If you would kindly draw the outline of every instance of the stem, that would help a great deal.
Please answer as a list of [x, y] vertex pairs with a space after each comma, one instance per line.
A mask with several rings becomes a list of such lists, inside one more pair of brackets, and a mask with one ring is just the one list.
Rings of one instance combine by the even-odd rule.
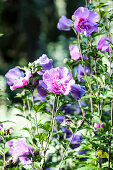
[[98, 101], [98, 111], [100, 119], [100, 128], [101, 126], [101, 118], [100, 105], [100, 101]]
[[63, 162], [64, 160], [65, 155], [66, 156], [68, 149], [71, 143], [74, 136], [74, 134], [73, 134], [71, 139], [68, 145], [65, 150], [60, 163], [58, 170], [60, 170]]
[[[47, 141], [46, 145], [44, 149], [44, 157], [42, 159], [41, 163], [40, 168], [43, 169], [43, 165], [45, 161], [47, 151], [51, 142], [53, 134], [55, 122], [55, 116], [54, 112], [55, 108], [55, 105], [56, 95], [53, 103], [52, 115], [51, 126], [52, 126], [51, 135], [50, 132], [48, 134]], [[57, 112], [57, 107], [56, 110]]]
[[[95, 74], [97, 77], [97, 72], [96, 69], [97, 71], [96, 59], [97, 58], [94, 58], [95, 70]], [[99, 92], [99, 84], [97, 79], [97, 84], [98, 90]]]
[[[111, 102], [111, 126], [113, 126], [113, 99]], [[111, 78], [112, 74], [111, 61], [111, 47], [110, 50], [110, 56], [109, 60], [110, 64], [110, 78]], [[109, 35], [110, 26], [110, 22], [108, 22], [108, 37], [110, 40], [110, 33]], [[111, 133], [113, 131], [112, 127], [111, 129]], [[112, 83], [111, 85], [111, 90], [112, 88]], [[110, 79], [110, 83], [111, 83], [111, 79]]]
[[27, 98], [27, 103], [29, 112], [30, 120], [32, 117], [31, 116], [31, 112], [29, 100], [28, 95]]
[[[38, 129], [37, 125], [38, 123], [36, 110], [35, 112], [35, 116], [36, 128], [36, 133], [38, 133]], [[32, 98], [32, 102], [34, 107], [34, 103], [33, 94], [33, 90], [31, 90]]]
[[[110, 56], [109, 60], [110, 64], [110, 79], [112, 74], [111, 61], [111, 47], [110, 50]], [[110, 22], [108, 22], [108, 37], [110, 41], [110, 32], [109, 34], [110, 28]]]
[[108, 150], [108, 167], [110, 170], [110, 158], [111, 146], [111, 138], [108, 143], [108, 147], [109, 145]]
[[80, 102], [80, 100], [78, 100], [78, 103], [79, 105], [83, 115], [84, 115], [84, 111]]
[[3, 145], [4, 143], [4, 164], [5, 162], [5, 139]]
[[79, 32], [78, 34], [78, 39], [79, 49], [81, 54], [82, 64], [83, 69], [85, 78], [88, 86], [92, 94], [96, 97], [92, 90], [92, 89], [88, 81], [87, 76], [85, 69], [85, 67], [83, 58], [81, 50], [80, 41]]
[[[108, 143], [108, 167], [110, 170], [110, 160], [111, 146], [111, 138]], [[111, 134], [113, 131], [113, 127], [112, 129], [113, 123], [113, 99], [111, 102]], [[111, 78], [112, 74], [111, 61], [111, 46], [110, 49], [110, 56], [109, 60], [110, 64], [110, 76], [111, 90], [112, 88]], [[108, 22], [108, 37], [110, 40], [110, 33], [109, 35], [110, 27], [110, 22]]]
[[[90, 62], [90, 69], [91, 75], [90, 73], [90, 78], [92, 78], [92, 66], [93, 60], [91, 55]], [[91, 112], [93, 115], [93, 100], [94, 99], [90, 98], [91, 108]], [[90, 39], [89, 44], [92, 52], [92, 46], [91, 35], [89, 37]], [[92, 89], [92, 86], [91, 87]]]
[[34, 162], [32, 158], [32, 170], [35, 170]]
[[4, 163], [3, 168], [5, 165], [5, 158], [6, 160], [5, 155], [5, 137], [3, 137], [3, 147], [4, 153], [3, 157]]
[[23, 106], [24, 114], [26, 122], [26, 127], [28, 127], [27, 116], [26, 117], [25, 105], [25, 101], [23, 99]]
[[100, 163], [99, 162], [98, 166], [100, 170], [101, 170], [101, 166], [102, 167]]
[[[64, 160], [64, 158], [67, 154], [68, 149], [71, 143], [74, 136], [74, 133], [73, 133], [70, 141], [64, 152], [63, 157], [62, 155], [62, 159], [59, 166], [58, 170], [60, 170], [63, 162]], [[75, 133], [76, 133], [79, 127], [77, 128]]]
[[[34, 91], [33, 88], [33, 67], [31, 71], [32, 77], [32, 85], [31, 89], [32, 99], [33, 107], [34, 105], [33, 92]], [[36, 133], [38, 133], [38, 127], [37, 126], [38, 122], [37, 117], [37, 113], [35, 111], [35, 115], [36, 127]]]
[[111, 102], [111, 132], [113, 132], [113, 99]]
[[94, 99], [90, 98], [91, 106], [91, 112], [93, 115], [93, 100]]
[[85, 0], [86, 6], [87, 9], [88, 4], [87, 0]]

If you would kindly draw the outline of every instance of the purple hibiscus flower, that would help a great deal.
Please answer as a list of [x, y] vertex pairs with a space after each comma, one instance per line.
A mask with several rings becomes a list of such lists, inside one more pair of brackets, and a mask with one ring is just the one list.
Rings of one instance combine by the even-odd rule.
[[71, 104], [67, 104], [63, 106], [59, 109], [62, 110], [63, 110], [65, 115], [69, 115], [70, 113], [73, 114], [75, 110], [75, 106], [74, 106]]
[[[86, 81], [83, 79], [84, 73], [84, 72], [83, 68], [81, 64], [79, 64], [77, 72], [78, 72], [78, 81]], [[85, 66], [85, 71], [87, 76], [90, 76], [90, 68], [87, 66]]]
[[88, 10], [88, 8], [80, 7], [74, 12], [74, 18], [75, 22], [74, 23], [74, 28], [78, 31], [76, 32], [82, 33], [83, 31], [84, 35], [88, 36], [93, 32], [98, 30], [97, 23], [95, 23], [99, 21], [99, 17], [97, 13], [91, 10]]
[[97, 49], [101, 51], [101, 52], [105, 51], [109, 53], [110, 53], [110, 46], [108, 41], [106, 40], [109, 40], [112, 44], [113, 40], [107, 37], [103, 37], [98, 41], [97, 48]]
[[0, 125], [0, 131], [3, 127], [3, 124], [1, 122]]
[[47, 99], [45, 99], [48, 94], [47, 90], [46, 92], [47, 87], [45, 83], [41, 80], [39, 80], [39, 83], [37, 89], [37, 95], [38, 96], [34, 97], [34, 101], [38, 100], [40, 101], [44, 101]]
[[72, 141], [71, 142], [70, 148], [73, 149], [74, 149], [80, 146], [80, 144], [82, 141], [82, 136], [80, 135], [74, 134], [74, 137], [71, 136], [73, 135], [72, 132], [64, 127], [62, 129], [63, 133], [66, 133], [66, 138], [68, 141]]
[[71, 142], [71, 147], [70, 145], [71, 149], [74, 149], [80, 146], [80, 144], [82, 141], [82, 136], [81, 135], [77, 135], [75, 134]]
[[57, 28], [60, 30], [69, 31], [71, 27], [71, 25], [74, 23], [68, 19], [67, 18], [66, 16], [62, 16], [59, 20], [58, 25], [57, 23]]
[[83, 95], [84, 97], [85, 91], [85, 86], [81, 86], [76, 84], [72, 84], [74, 85], [71, 85], [71, 93], [74, 99], [76, 100], [80, 100]]
[[79, 52], [79, 48], [75, 45], [70, 45], [69, 47], [71, 58], [77, 61], [77, 60], [81, 59], [81, 53]]
[[11, 69], [5, 74], [5, 76], [7, 79], [7, 84], [10, 86], [14, 84], [14, 81], [21, 77], [25, 78], [24, 77], [24, 72], [19, 69], [19, 68], [16, 67]]
[[66, 127], [62, 127], [62, 132], [65, 133], [66, 133], [66, 138], [69, 142], [71, 140], [72, 136], [72, 132], [68, 129]]
[[11, 140], [7, 142], [8, 147], [14, 146], [13, 145], [14, 141], [12, 140]]
[[50, 70], [53, 66], [53, 60], [48, 58], [46, 54], [43, 54], [40, 58], [35, 61], [34, 60], [34, 64], [39, 64], [39, 66], [40, 66], [45, 70], [38, 71], [39, 76], [40, 75], [43, 75], [45, 71], [46, 70]]
[[96, 131], [100, 131], [100, 128], [103, 128], [103, 124], [101, 125], [97, 123], [94, 123], [94, 127]]
[[9, 151], [9, 152], [12, 156], [13, 158], [17, 158], [17, 156], [23, 165], [28, 165], [32, 163], [32, 161], [27, 157], [29, 154], [33, 156], [33, 152], [34, 148], [29, 147], [27, 144], [25, 139], [23, 138], [19, 139], [18, 139], [12, 142], [12, 140], [10, 144], [9, 142], [9, 146], [12, 146]]
[[31, 78], [31, 72], [28, 70], [27, 69], [25, 73], [16, 67], [14, 68], [9, 70], [5, 75], [6, 79], [7, 77], [7, 82], [10, 87], [11, 90], [14, 90], [18, 88], [23, 88], [25, 85], [26, 87], [29, 81], [30, 76]]
[[87, 150], [80, 150], [76, 153], [79, 155], [82, 155], [87, 153], [89, 151]]
[[61, 122], [62, 123], [64, 121], [65, 117], [61, 115], [57, 115], [59, 116], [56, 116], [56, 120], [57, 122]]
[[56, 94], [59, 94], [60, 96], [61, 93], [65, 95], [68, 95], [70, 93], [71, 89], [71, 85], [74, 84], [75, 81], [74, 80], [70, 72], [68, 72], [68, 69], [64, 67], [56, 67], [58, 68], [53, 68], [50, 70], [46, 70], [43, 76], [43, 80], [44, 82], [47, 86], [47, 90]]
[[[76, 62], [77, 61], [82, 58], [80, 51], [79, 53], [79, 48], [75, 45], [70, 45], [69, 48], [70, 53], [72, 60], [73, 58]], [[84, 54], [83, 55], [83, 59], [87, 59]]]

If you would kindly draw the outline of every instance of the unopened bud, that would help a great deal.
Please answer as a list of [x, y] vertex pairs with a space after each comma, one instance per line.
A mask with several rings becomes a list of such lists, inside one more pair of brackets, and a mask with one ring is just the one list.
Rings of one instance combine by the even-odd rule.
[[4, 131], [4, 135], [11, 135], [14, 131], [15, 130], [11, 127], [9, 128]]

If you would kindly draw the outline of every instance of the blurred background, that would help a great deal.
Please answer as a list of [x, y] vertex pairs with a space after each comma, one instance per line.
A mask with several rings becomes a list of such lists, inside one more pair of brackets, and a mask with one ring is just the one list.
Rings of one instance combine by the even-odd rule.
[[26, 0], [1, 0], [0, 5], [0, 33], [4, 33], [4, 36], [0, 38], [0, 74], [4, 74], [11, 68], [17, 65], [23, 66], [30, 62], [31, 62], [40, 57], [43, 53], [47, 54], [49, 58], [54, 58], [54, 63], [58, 62], [61, 64], [61, 60], [68, 56], [67, 48], [69, 44], [69, 36], [73, 36], [72, 32], [65, 32], [57, 30], [57, 23], [60, 16], [65, 15], [70, 18], [76, 9], [81, 6], [84, 6], [85, 1], [83, 0]]

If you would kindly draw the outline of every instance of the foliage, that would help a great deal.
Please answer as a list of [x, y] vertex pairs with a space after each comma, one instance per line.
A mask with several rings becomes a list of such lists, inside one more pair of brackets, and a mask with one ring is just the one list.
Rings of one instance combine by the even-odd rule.
[[[7, 82], [11, 90], [20, 90], [16, 97], [20, 99], [24, 104], [21, 106], [11, 106], [21, 111], [21, 114], [16, 114], [16, 116], [25, 118], [26, 124], [21, 130], [26, 132], [28, 136], [18, 135], [14, 134], [15, 129], [11, 127], [5, 128], [5, 122], [12, 122], [9, 120], [0, 122], [0, 168], [5, 169], [52, 169], [76, 169], [80, 170], [97, 169], [108, 169], [113, 168], [112, 154], [113, 144], [112, 146], [113, 136], [113, 85], [112, 81], [113, 77], [112, 70], [112, 60], [113, 42], [111, 38], [110, 27], [112, 20], [112, 15], [111, 11], [100, 10], [106, 6], [106, 4], [101, 3], [95, 6], [86, 3], [87, 8], [81, 7], [76, 10], [71, 20], [65, 17], [61, 17], [56, 28], [66, 31], [73, 30], [77, 38], [72, 39], [69, 50], [70, 50], [71, 59], [64, 60], [66, 67], [61, 67], [53, 68], [52, 64], [52, 60], [43, 54], [38, 60], [31, 62], [26, 66], [20, 68], [19, 66], [9, 70], [6, 74]], [[108, 23], [108, 27], [104, 27], [103, 20], [106, 16]], [[45, 117], [38, 119], [39, 115], [43, 115]], [[95, 39], [99, 39], [96, 44]], [[105, 39], [99, 37], [101, 36]]]

